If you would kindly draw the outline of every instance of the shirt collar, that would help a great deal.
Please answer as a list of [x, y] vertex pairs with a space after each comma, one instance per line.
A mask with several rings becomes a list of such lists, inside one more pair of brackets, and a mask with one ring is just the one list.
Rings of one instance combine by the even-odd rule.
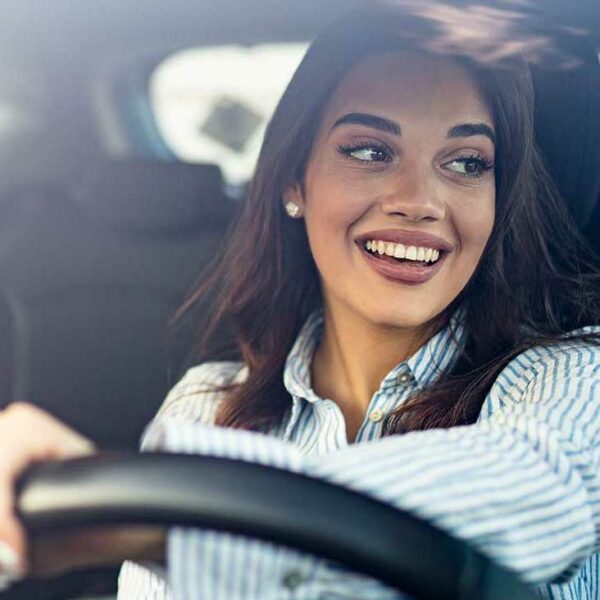
[[[456, 359], [464, 341], [464, 312], [459, 309], [451, 318], [447, 326], [443, 328], [409, 358], [395, 366], [382, 381], [380, 388], [388, 390], [399, 385], [399, 381], [411, 378], [418, 388], [423, 388], [430, 384], [446, 370], [447, 370]], [[287, 358], [284, 370], [284, 384], [290, 395], [303, 398], [310, 402], [321, 400], [313, 390], [311, 384], [311, 365], [314, 353], [322, 337], [324, 325], [323, 310], [318, 308], [307, 320], [301, 330]]]
[[323, 309], [318, 309], [309, 316], [302, 328], [291, 350], [288, 355], [284, 369], [284, 386], [291, 395], [301, 397], [313, 402], [319, 399], [312, 389], [311, 382], [311, 366], [314, 353], [322, 337], [324, 324]]

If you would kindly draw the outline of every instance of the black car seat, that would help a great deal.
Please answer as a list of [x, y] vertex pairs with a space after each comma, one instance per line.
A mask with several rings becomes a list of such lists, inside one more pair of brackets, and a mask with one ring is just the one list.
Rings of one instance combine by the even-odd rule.
[[[600, 257], [600, 70], [598, 52], [586, 35], [557, 36], [558, 46], [568, 56], [577, 57], [578, 62], [574, 68], [555, 69], [542, 66], [533, 66], [532, 70], [536, 92], [534, 112], [536, 137], [547, 166], [578, 227]], [[549, 103], [546, 98], [553, 98]]]
[[213, 165], [192, 165], [154, 161], [103, 161], [88, 165], [64, 188], [31, 190], [15, 195], [0, 210], [0, 322], [3, 334], [0, 346], [1, 381], [0, 388], [2, 406], [14, 400], [27, 400], [45, 408], [106, 448], [135, 448], [144, 425], [150, 420], [170, 385], [164, 327], [195, 279], [215, 254], [236, 211], [236, 204], [224, 195], [220, 169]]

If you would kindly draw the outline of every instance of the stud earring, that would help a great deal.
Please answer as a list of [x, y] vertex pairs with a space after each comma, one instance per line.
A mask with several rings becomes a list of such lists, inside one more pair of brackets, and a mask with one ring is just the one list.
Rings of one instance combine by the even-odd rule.
[[295, 203], [291, 201], [285, 204], [285, 209], [289, 217], [294, 218], [299, 218], [301, 215], [301, 210], [299, 206]]

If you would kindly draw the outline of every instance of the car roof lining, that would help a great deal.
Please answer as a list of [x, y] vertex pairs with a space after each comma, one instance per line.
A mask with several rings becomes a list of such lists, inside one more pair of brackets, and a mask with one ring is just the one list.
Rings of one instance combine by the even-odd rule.
[[[355, 4], [360, 4], [359, 0], [303, 0], [299, 2], [283, 2], [279, 0], [234, 0], [206, 3], [201, 9], [197, 3], [186, 0], [172, 0], [162, 3], [139, 0], [104, 0], [100, 3], [94, 0], [4, 0], [3, 21], [0, 50], [30, 60], [70, 60], [89, 61], [99, 54], [106, 55], [112, 50], [120, 52], [136, 52], [143, 48], [166, 49], [184, 46], [234, 42], [256, 43], [274, 41], [311, 39], [328, 22]], [[574, 8], [574, 2], [566, 3], [562, 0], [547, 0], [535, 2], [531, 0], [524, 5], [542, 6], [544, 11], [554, 13], [561, 21], [577, 27], [590, 28], [594, 33], [596, 47], [600, 49], [600, 9], [595, 5], [596, 0], [580, 0]], [[516, 5], [509, 0], [496, 0], [496, 5], [514, 9]], [[472, 1], [453, 2], [458, 5], [481, 4]], [[78, 49], [74, 55], [68, 51], [74, 47]]]

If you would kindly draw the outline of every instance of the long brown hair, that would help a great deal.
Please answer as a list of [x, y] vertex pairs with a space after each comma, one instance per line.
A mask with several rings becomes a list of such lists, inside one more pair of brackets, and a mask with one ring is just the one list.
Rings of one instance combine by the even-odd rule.
[[[437, 32], [431, 23], [389, 3], [372, 5], [366, 12], [354, 12], [330, 26], [311, 46], [283, 96], [268, 127], [248, 197], [217, 265], [180, 311], [181, 315], [208, 296], [214, 298], [211, 318], [202, 324], [204, 347], [209, 349], [212, 336], [225, 322], [232, 329], [237, 353], [250, 370], [246, 381], [225, 388], [226, 395], [217, 415], [217, 425], [265, 431], [281, 421], [292, 403], [282, 383], [285, 360], [304, 321], [321, 303], [318, 276], [302, 222], [290, 220], [282, 211], [282, 194], [289, 185], [301, 184], [323, 110], [337, 85], [351, 68], [368, 55], [407, 48], [426, 50]], [[510, 57], [493, 66], [481, 64], [473, 56], [455, 49], [452, 56], [469, 71], [492, 112], [496, 131], [496, 217], [493, 232], [474, 276], [446, 312], [462, 307], [464, 318], [464, 344], [456, 362], [437, 380], [386, 419], [385, 434], [475, 422], [492, 383], [511, 359], [529, 347], [555, 343], [577, 327], [600, 323], [599, 273], [547, 172], [534, 141], [533, 120], [533, 90], [529, 68], [520, 57]], [[571, 338], [598, 344], [598, 335], [576, 334]]]

